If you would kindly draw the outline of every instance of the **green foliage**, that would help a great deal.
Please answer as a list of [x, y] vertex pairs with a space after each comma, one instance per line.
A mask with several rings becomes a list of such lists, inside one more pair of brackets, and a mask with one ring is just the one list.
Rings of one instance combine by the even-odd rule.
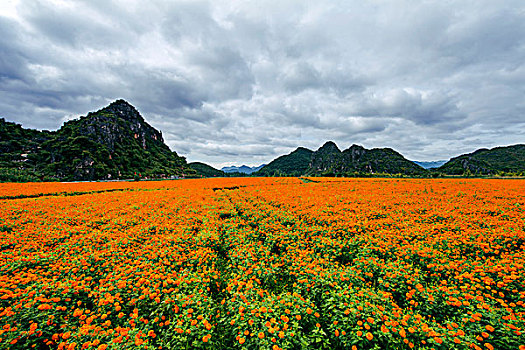
[[307, 171], [311, 156], [314, 151], [300, 147], [294, 151], [287, 155], [280, 156], [262, 168], [253, 175], [258, 176], [284, 176], [288, 175], [295, 176], [301, 176]]
[[19, 125], [0, 119], [0, 181], [36, 181], [40, 179], [77, 180], [126, 179], [132, 178], [138, 174], [143, 177], [162, 177], [195, 175], [197, 171], [188, 167], [185, 158], [179, 156], [165, 145], [161, 133], [147, 124], [135, 108], [122, 100], [117, 100], [105, 108], [81, 118], [67, 122], [56, 132], [41, 132], [36, 130], [24, 129]]
[[381, 176], [385, 175], [389, 176], [397, 174], [415, 176], [427, 176], [429, 172], [416, 164], [406, 159], [400, 154], [389, 148], [377, 149], [368, 150], [360, 146], [354, 145], [348, 149], [341, 152], [334, 142], [329, 141], [315, 152], [304, 148], [299, 148], [288, 155], [281, 156], [270, 163], [254, 174], [257, 176], [299, 176], [303, 175], [316, 176], [368, 176], [372, 175]]
[[[45, 179], [45, 178], [38, 175], [26, 169], [10, 168], [0, 168], [0, 182], [32, 182], [39, 181]], [[47, 179], [48, 181], [51, 179]]]
[[483, 175], [518, 176], [525, 171], [525, 145], [519, 144], [517, 145], [502, 147], [498, 147], [491, 149], [480, 149], [472, 153], [463, 155], [453, 158], [438, 169], [442, 173], [450, 175], [478, 176]]
[[20, 182], [46, 180], [51, 180], [47, 175], [38, 170], [36, 166], [41, 161], [41, 157], [35, 155], [42, 150], [40, 145], [45, 142], [51, 137], [51, 133], [47, 131], [40, 131], [29, 129], [24, 129], [21, 125], [6, 121], [0, 117], [0, 181], [5, 182]]
[[214, 168], [204, 163], [198, 162], [193, 162], [188, 164], [189, 167], [196, 171], [197, 176], [208, 177], [222, 177], [226, 174], [222, 171]]

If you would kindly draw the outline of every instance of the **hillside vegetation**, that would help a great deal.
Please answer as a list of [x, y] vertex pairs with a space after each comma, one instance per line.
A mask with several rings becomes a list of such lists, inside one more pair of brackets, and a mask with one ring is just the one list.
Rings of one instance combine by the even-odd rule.
[[438, 171], [450, 175], [496, 175], [500, 174], [515, 175], [519, 175], [523, 176], [525, 173], [525, 144], [519, 144], [505, 147], [498, 147], [491, 149], [479, 149], [472, 153], [461, 155], [452, 159], [437, 169]]
[[159, 177], [180, 176], [196, 173], [187, 164], [185, 158], [179, 156], [165, 144], [161, 133], [149, 125], [135, 108], [123, 100], [117, 100], [101, 110], [67, 122], [58, 130], [53, 132], [24, 129], [19, 125], [0, 120], [1, 173], [6, 181], [9, 177], [25, 179], [70, 180], [93, 180], [142, 177]]
[[361, 146], [353, 145], [342, 152], [333, 141], [328, 141], [315, 152], [301, 147], [287, 155], [279, 157], [260, 170], [256, 174], [264, 176], [298, 176], [302, 175], [317, 176], [360, 176], [378, 174], [426, 175], [428, 171], [413, 162], [409, 161], [397, 152], [389, 148], [381, 148], [367, 149]]
[[197, 175], [205, 177], [221, 177], [226, 176], [224, 172], [204, 163], [200, 162], [193, 162], [188, 164], [190, 168], [194, 169]]
[[[124, 100], [117, 100], [106, 107], [65, 123], [59, 130], [53, 131], [26, 129], [20, 125], [0, 118], [0, 181], [79, 181], [152, 178], [205, 177], [286, 176], [345, 176], [349, 177], [394, 176], [428, 177], [451, 176], [525, 176], [525, 144], [489, 149], [482, 149], [453, 158], [438, 168], [426, 169], [390, 148], [378, 148], [368, 149], [355, 144], [341, 151], [334, 142], [329, 141], [315, 151], [301, 147], [288, 154], [276, 158], [268, 164], [256, 167], [240, 166], [225, 167], [221, 171], [201, 162], [187, 163], [185, 158], [172, 151], [165, 143], [161, 132], [150, 126], [133, 106]], [[421, 162], [427, 167], [432, 163]]]
[[287, 155], [280, 156], [254, 174], [261, 176], [280, 176], [284, 175], [289, 176], [300, 176], [306, 173], [313, 151], [299, 146], [299, 148]]

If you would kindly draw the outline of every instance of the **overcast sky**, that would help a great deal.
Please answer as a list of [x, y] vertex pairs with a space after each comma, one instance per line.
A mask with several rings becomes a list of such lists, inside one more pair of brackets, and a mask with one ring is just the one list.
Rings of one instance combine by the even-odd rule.
[[331, 1], [265, 1], [214, 1], [0, 0], [0, 117], [37, 129], [58, 129], [64, 121], [101, 108], [118, 98], [123, 98], [136, 107], [150, 124], [161, 131], [171, 149], [193, 161], [202, 161], [216, 166], [266, 163], [301, 146], [316, 149], [329, 139], [335, 141], [342, 150], [356, 143], [368, 147], [392, 147], [411, 160], [432, 160], [445, 159], [483, 147], [525, 143], [525, 1], [490, 0], [428, 1], [419, 0]]

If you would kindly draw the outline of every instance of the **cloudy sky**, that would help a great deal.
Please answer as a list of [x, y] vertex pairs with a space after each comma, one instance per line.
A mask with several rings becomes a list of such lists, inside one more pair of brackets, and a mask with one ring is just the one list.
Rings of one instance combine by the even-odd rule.
[[0, 0], [0, 117], [37, 129], [58, 129], [64, 121], [98, 109], [121, 97], [135, 106], [150, 124], [161, 130], [168, 145], [190, 161], [203, 161], [216, 166], [265, 163], [300, 146], [316, 149], [327, 140], [334, 140], [342, 150], [355, 143], [368, 147], [391, 147], [413, 160], [443, 160], [478, 148], [525, 143], [525, 2], [521, 0], [438, 0], [310, 1], [300, 0], [214, 1]]

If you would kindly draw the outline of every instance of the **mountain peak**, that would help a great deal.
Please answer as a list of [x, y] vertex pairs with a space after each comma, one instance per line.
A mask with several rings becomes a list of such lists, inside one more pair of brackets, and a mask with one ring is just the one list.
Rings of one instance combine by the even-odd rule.
[[[12, 144], [8, 143], [9, 148], [0, 148], [0, 154], [8, 154], [10, 158], [0, 157], [0, 161], [8, 161], [18, 168], [22, 164], [25, 172], [35, 178], [70, 180], [90, 180], [124, 178], [132, 178], [136, 175], [162, 177], [186, 174], [194, 174], [195, 170], [189, 168], [184, 158], [171, 151], [163, 141], [162, 134], [147, 123], [133, 106], [120, 98], [96, 112], [89, 113], [85, 116], [65, 122], [60, 129], [54, 132], [48, 132], [24, 129], [20, 126], [0, 122], [0, 134], [4, 133], [19, 138]], [[26, 158], [20, 154], [32, 155]]]
[[135, 108], [130, 103], [123, 99], [118, 99], [109, 104], [110, 108], [112, 106], [129, 107]]
[[118, 117], [128, 120], [138, 120], [144, 122], [143, 118], [135, 107], [128, 102], [123, 99], [118, 99], [109, 104], [109, 105], [94, 113], [90, 113], [87, 115], [102, 114], [100, 113], [107, 114], [112, 114]]
[[336, 144], [332, 141], [328, 141], [324, 144], [318, 150], [318, 151], [322, 150], [327, 151], [333, 151], [340, 152], [340, 150]]
[[355, 144], [353, 144], [347, 149], [351, 150], [358, 149], [363, 150], [361, 149], [365, 149], [363, 146]]
[[121, 98], [118, 99], [110, 103], [106, 108], [111, 107], [111, 108], [128, 109], [134, 109], [136, 110], [134, 106], [132, 104], [125, 100]]
[[304, 147], [299, 147], [292, 152], [289, 154], [307, 154], [309, 157], [313, 152], [313, 151]]

